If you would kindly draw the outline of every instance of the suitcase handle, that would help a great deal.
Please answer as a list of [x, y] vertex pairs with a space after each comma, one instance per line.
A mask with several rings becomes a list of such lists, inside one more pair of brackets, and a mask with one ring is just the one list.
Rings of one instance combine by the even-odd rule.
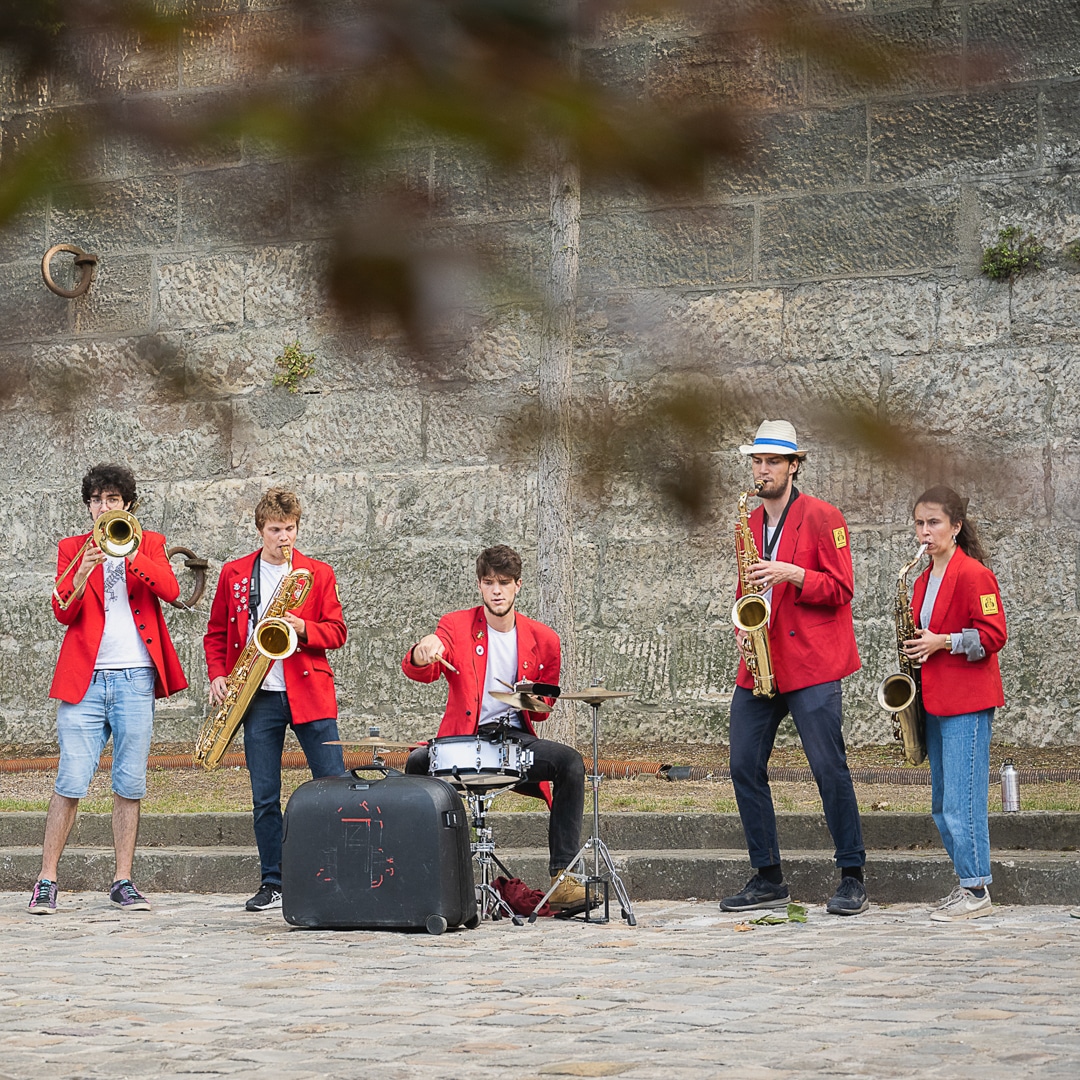
[[373, 764], [369, 765], [362, 765], [350, 770], [352, 776], [358, 780], [363, 779], [358, 773], [368, 771], [374, 771], [381, 772], [384, 777], [391, 776], [402, 776], [406, 773], [392, 767], [380, 764]]

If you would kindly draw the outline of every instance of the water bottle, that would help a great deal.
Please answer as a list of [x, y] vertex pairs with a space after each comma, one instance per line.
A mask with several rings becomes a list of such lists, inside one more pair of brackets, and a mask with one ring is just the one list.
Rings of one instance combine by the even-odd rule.
[[1000, 770], [1001, 784], [1001, 796], [1002, 810], [1008, 812], [1015, 812], [1020, 810], [1019, 784], [1017, 771], [1011, 759], [1006, 759], [1003, 763]]

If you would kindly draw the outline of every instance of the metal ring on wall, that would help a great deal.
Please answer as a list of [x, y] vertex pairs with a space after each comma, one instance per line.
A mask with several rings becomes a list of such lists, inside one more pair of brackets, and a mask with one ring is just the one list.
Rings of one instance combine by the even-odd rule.
[[199, 602], [204, 592], [206, 584], [206, 573], [209, 564], [207, 559], [202, 558], [186, 547], [177, 545], [167, 549], [166, 555], [170, 561], [178, 554], [185, 555], [185, 566], [195, 574], [195, 581], [192, 593], [187, 601], [177, 600], [170, 602], [172, 606], [182, 609], [191, 609]]
[[[58, 244], [48, 249], [42, 260], [42, 276], [47, 287], [56, 294], [65, 298], [75, 298], [84, 294], [89, 290], [98, 260], [96, 255], [86, 253], [76, 245]], [[80, 274], [73, 289], [66, 289], [56, 283], [51, 275], [50, 264], [54, 256], [62, 251], [75, 256], [74, 263]]]

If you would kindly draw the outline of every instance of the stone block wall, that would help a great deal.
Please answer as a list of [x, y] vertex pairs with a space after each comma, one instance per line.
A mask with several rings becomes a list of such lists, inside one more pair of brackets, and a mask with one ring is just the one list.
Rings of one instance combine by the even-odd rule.
[[[730, 538], [737, 494], [750, 473], [735, 449], [765, 416], [794, 415], [810, 453], [804, 489], [841, 507], [850, 521], [856, 572], [855, 621], [864, 667], [844, 688], [851, 741], [887, 742], [891, 725], [874, 701], [875, 686], [895, 665], [891, 606], [897, 568], [911, 555], [910, 501], [926, 481], [952, 480], [969, 495], [1002, 586], [1012, 639], [1002, 656], [1008, 704], [996, 721], [999, 738], [1029, 744], [1077, 742], [1079, 439], [1076, 435], [1080, 274], [1061, 248], [1080, 235], [1080, 13], [1070, 0], [853, 0], [829, 5], [836, 17], [896, 41], [959, 57], [933, 85], [914, 77], [884, 88], [842, 80], [820, 63], [734, 37], [705, 43], [694, 24], [614, 18], [585, 52], [585, 65], [635, 94], [753, 100], [754, 154], [739, 166], [717, 163], [701, 191], [658, 201], [584, 181], [576, 387], [582, 402], [617, 403], [647, 399], [688, 363], [723, 383], [728, 401], [712, 456], [719, 494], [704, 522], [690, 526], [625, 471], [576, 501], [575, 572], [581, 669], [637, 696], [603, 717], [613, 741], [724, 740], [736, 659], [729, 618], [736, 578]], [[128, 460], [140, 478], [142, 522], [220, 563], [254, 548], [253, 504], [269, 484], [293, 485], [303, 496], [302, 549], [335, 565], [351, 632], [335, 658], [344, 732], [418, 738], [433, 731], [444, 701], [440, 689], [409, 684], [397, 668], [403, 651], [447, 609], [473, 603], [473, 557], [484, 544], [510, 542], [527, 558], [522, 610], [535, 614], [536, 462], [514, 432], [536, 394], [541, 322], [513, 275], [501, 275], [463, 323], [452, 356], [436, 369], [417, 368], [394, 327], [377, 319], [345, 325], [334, 313], [322, 281], [340, 191], [309, 200], [310, 172], [251, 139], [224, 137], [212, 147], [164, 152], [106, 137], [0, 234], [0, 466], [10, 499], [0, 540], [0, 742], [47, 742], [53, 735], [47, 692], [61, 634], [48, 609], [57, 539], [85, 527], [77, 484], [93, 461]], [[479, 238], [525, 280], [546, 266], [547, 177], [503, 174], [412, 133], [390, 169], [431, 195], [442, 243]], [[87, 40], [83, 60], [98, 85], [170, 108], [212, 103], [258, 73], [257, 42], [289, 29], [283, 5], [264, 1], [222, 5], [214, 31], [152, 55], [129, 43]], [[95, 103], [67, 84], [24, 85], [0, 69], [0, 159], [45, 120], [79, 123]], [[191, 739], [206, 706], [201, 647], [209, 596], [198, 610], [167, 612], [192, 688], [159, 706], [157, 734], [165, 742]], [[994, 284], [978, 273], [981, 250], [1014, 223], [1049, 245], [1043, 271]], [[51, 243], [73, 243], [100, 255], [97, 277], [87, 297], [64, 301], [43, 287], [39, 260]], [[828, 402], [914, 427], [914, 446], [894, 457], [850, 442]], [[317, 355], [317, 370], [296, 395], [271, 386], [274, 357], [295, 338]]]

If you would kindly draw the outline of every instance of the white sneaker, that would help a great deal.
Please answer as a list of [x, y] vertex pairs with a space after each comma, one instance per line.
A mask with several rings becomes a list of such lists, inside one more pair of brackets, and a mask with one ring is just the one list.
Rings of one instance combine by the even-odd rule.
[[1080, 919], [1080, 906], [1072, 909], [1069, 913], [1071, 917], [1075, 918]]
[[979, 918], [992, 914], [992, 903], [988, 887], [983, 897], [977, 897], [966, 887], [958, 887], [942, 906], [932, 912], [930, 916], [931, 921], [948, 922], [955, 920]]

